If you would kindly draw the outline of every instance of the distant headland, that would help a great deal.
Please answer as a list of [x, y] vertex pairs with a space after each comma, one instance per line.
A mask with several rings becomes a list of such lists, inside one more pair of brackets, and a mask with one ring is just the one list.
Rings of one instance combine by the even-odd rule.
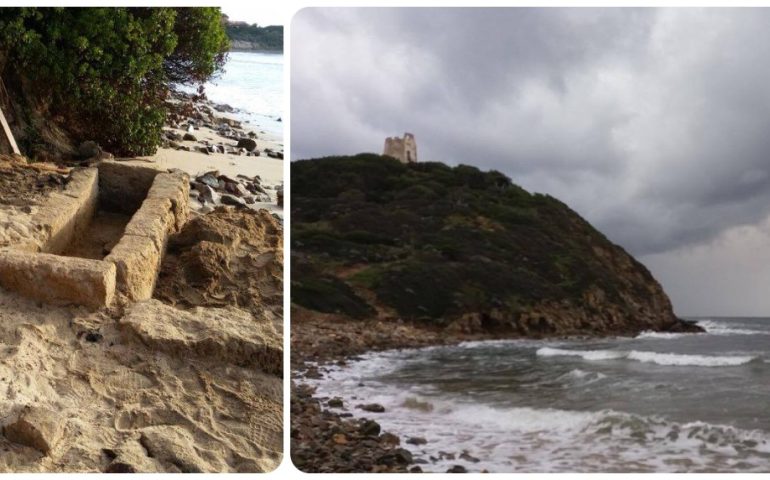
[[283, 52], [283, 25], [273, 25], [264, 27], [241, 21], [231, 21], [227, 15], [223, 15], [223, 20], [226, 32], [231, 44], [230, 49], [233, 51], [258, 51]]

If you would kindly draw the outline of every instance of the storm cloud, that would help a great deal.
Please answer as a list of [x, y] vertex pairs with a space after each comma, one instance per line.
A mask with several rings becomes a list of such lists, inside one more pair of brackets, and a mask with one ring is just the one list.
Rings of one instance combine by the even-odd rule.
[[607, 9], [529, 8], [439, 9], [417, 8], [313, 8], [300, 11], [293, 19], [291, 45], [291, 151], [293, 159], [381, 151], [384, 138], [408, 131], [416, 134], [419, 158], [499, 170], [530, 191], [545, 192], [562, 199], [617, 243], [645, 261], [669, 290], [679, 313], [739, 313], [770, 312], [770, 304], [756, 282], [770, 279], [770, 267], [746, 277], [736, 270], [729, 286], [737, 291], [734, 304], [714, 303], [712, 290], [725, 290], [725, 284], [688, 282], [688, 273], [719, 276], [750, 261], [752, 248], [770, 249], [766, 223], [770, 210], [770, 11], [763, 9]]

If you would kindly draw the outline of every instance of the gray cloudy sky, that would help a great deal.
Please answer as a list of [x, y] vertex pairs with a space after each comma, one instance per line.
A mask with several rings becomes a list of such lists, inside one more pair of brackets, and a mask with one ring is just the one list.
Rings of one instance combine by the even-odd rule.
[[302, 10], [293, 18], [291, 61], [291, 147], [293, 159], [381, 150], [384, 138], [410, 130], [417, 138], [419, 159], [468, 164], [502, 171], [528, 190], [548, 193], [560, 198], [647, 265], [669, 293], [679, 315], [770, 315], [770, 16], [768, 9], [414, 9], [315, 8]]

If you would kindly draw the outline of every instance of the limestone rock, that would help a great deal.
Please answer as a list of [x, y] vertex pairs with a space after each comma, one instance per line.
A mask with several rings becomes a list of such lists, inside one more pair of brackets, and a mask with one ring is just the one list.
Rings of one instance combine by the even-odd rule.
[[97, 168], [75, 169], [71, 174], [67, 187], [60, 193], [53, 193], [33, 217], [33, 221], [39, 228], [38, 234], [39, 250], [48, 253], [59, 253], [64, 250], [71, 240], [87, 226], [96, 209], [98, 198]]
[[125, 235], [130, 235], [146, 237], [152, 240], [156, 248], [160, 252], [165, 251], [165, 247], [169, 232], [175, 226], [175, 217], [172, 210], [172, 201], [166, 198], [147, 198], [140, 208], [133, 216], [125, 229]]
[[136, 338], [149, 347], [183, 356], [191, 356], [216, 359], [233, 363], [240, 366], [250, 366], [259, 368], [268, 374], [281, 375], [283, 351], [281, 340], [272, 323], [265, 319], [256, 319], [249, 313], [234, 307], [220, 308], [206, 308], [200, 307], [187, 311], [179, 310], [156, 300], [150, 300], [132, 305], [125, 316], [121, 319], [120, 328], [130, 336]]
[[114, 296], [116, 283], [116, 269], [112, 264], [97, 260], [69, 257], [40, 253], [32, 253], [9, 250], [0, 250], [0, 286], [20, 293], [31, 298], [54, 304], [77, 304], [96, 309], [110, 306]]
[[114, 264], [116, 268], [116, 282], [117, 290], [129, 300], [134, 301], [145, 300], [151, 298], [156, 282], [161, 259], [161, 254], [153, 240], [145, 236], [129, 235], [124, 235], [104, 261]]
[[27, 446], [38, 450], [44, 454], [48, 454], [61, 438], [63, 428], [60, 415], [44, 407], [28, 406], [22, 412], [16, 420], [4, 427], [3, 434], [9, 441]]
[[163, 467], [157, 459], [148, 457], [144, 446], [134, 439], [130, 439], [113, 449], [104, 449], [103, 451], [113, 458], [105, 470], [105, 473], [156, 473], [163, 472]]
[[174, 172], [172, 173], [162, 173], [157, 176], [148, 192], [147, 199], [166, 198], [171, 201], [174, 215], [174, 231], [178, 231], [182, 227], [189, 217], [189, 202], [188, 200], [190, 188], [189, 177], [185, 172]]
[[[170, 471], [177, 470], [182, 473], [202, 473], [211, 469], [210, 462], [216, 458], [209, 456], [208, 462], [199, 456], [193, 446], [195, 442], [189, 432], [177, 426], [155, 426], [144, 429], [139, 440], [141, 444], [150, 456], [163, 464]], [[225, 471], [225, 464], [219, 459], [219, 465], [214, 465], [214, 471]]]

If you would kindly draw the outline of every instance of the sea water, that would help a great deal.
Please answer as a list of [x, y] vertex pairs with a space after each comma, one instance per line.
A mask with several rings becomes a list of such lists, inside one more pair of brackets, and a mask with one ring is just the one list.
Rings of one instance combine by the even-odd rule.
[[[239, 110], [237, 117], [248, 121], [251, 128], [258, 131], [262, 130], [283, 139], [283, 55], [279, 53], [253, 52], [230, 52], [223, 72], [205, 85], [206, 96], [215, 103], [227, 104]], [[190, 93], [195, 89], [184, 89]]]
[[[428, 443], [418, 446], [402, 443], [422, 463], [424, 471], [443, 471], [458, 463], [471, 471], [516, 472], [770, 472], [770, 318], [715, 318], [698, 320], [706, 334], [643, 333], [634, 338], [608, 338], [597, 340], [516, 340], [470, 342], [454, 346], [369, 353], [343, 366], [334, 366], [323, 379], [311, 381], [318, 387], [317, 396], [342, 397], [351, 414], [376, 419], [384, 429], [403, 437], [423, 437]], [[384, 413], [367, 413], [354, 406], [375, 401], [386, 408]]]

